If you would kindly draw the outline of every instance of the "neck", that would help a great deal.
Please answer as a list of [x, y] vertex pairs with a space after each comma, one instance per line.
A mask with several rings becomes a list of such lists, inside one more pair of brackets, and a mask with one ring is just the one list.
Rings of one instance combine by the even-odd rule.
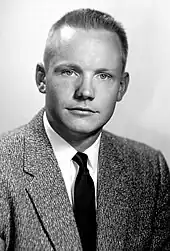
[[67, 137], [67, 138], [61, 135], [60, 136], [64, 138], [68, 143], [78, 151], [81, 152], [83, 152], [91, 146], [97, 139], [101, 131], [99, 131], [99, 132], [93, 135], [88, 136], [84, 137], [80, 137], [80, 135], [75, 135], [74, 133], [74, 136], [69, 135], [69, 137]]
[[102, 128], [100, 128], [97, 130], [93, 132], [89, 133], [84, 133], [72, 131], [67, 128], [65, 128], [65, 130], [63, 125], [61, 126], [57, 123], [53, 123], [54, 120], [50, 120], [48, 117], [48, 113], [47, 116], [48, 121], [55, 132], [57, 133], [74, 148], [78, 151], [83, 152], [93, 144], [96, 140], [100, 134], [102, 130]]

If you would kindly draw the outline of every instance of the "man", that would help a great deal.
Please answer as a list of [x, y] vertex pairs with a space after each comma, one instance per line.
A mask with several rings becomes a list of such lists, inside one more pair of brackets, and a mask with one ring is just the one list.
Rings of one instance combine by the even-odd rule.
[[117, 102], [121, 100], [126, 92], [129, 81], [129, 75], [125, 70], [128, 47], [125, 31], [111, 16], [94, 10], [86, 9], [80, 9], [67, 14], [54, 24], [49, 33], [44, 54], [44, 64], [37, 64], [36, 81], [39, 91], [45, 95], [45, 108], [40, 111], [30, 123], [2, 137], [0, 143], [0, 234], [2, 250], [110, 250], [158, 250], [170, 250], [170, 175], [165, 161], [161, 153], [143, 144], [116, 136], [102, 129], [111, 117]]

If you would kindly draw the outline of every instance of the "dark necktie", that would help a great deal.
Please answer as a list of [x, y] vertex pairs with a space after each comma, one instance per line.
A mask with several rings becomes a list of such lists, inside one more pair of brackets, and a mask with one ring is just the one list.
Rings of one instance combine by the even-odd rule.
[[79, 171], [75, 182], [74, 193], [74, 204], [73, 209], [81, 241], [83, 249], [83, 251], [95, 251], [96, 249], [96, 220], [95, 199], [95, 193], [94, 184], [92, 179], [87, 168], [87, 162], [88, 156], [85, 154], [80, 152], [76, 152], [78, 153], [73, 157], [73, 159], [79, 166]]

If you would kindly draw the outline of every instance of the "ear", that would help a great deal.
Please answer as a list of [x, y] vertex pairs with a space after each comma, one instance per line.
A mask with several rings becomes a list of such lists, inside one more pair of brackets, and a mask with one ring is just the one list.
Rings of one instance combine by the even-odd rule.
[[124, 72], [121, 78], [120, 84], [117, 96], [117, 101], [121, 101], [123, 97], [127, 90], [129, 82], [129, 74], [128, 72]]
[[36, 69], [36, 83], [39, 91], [44, 94], [45, 92], [46, 94], [46, 74], [44, 66], [42, 63], [38, 63], [40, 64], [37, 64]]

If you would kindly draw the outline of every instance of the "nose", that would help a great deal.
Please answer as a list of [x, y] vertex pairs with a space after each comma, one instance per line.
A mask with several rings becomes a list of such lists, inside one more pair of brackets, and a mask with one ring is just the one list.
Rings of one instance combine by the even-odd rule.
[[79, 84], [76, 89], [75, 94], [75, 98], [83, 100], [90, 99], [88, 100], [93, 100], [95, 97], [95, 93], [93, 85], [93, 80], [92, 76], [83, 76], [82, 79], [81, 79]]

